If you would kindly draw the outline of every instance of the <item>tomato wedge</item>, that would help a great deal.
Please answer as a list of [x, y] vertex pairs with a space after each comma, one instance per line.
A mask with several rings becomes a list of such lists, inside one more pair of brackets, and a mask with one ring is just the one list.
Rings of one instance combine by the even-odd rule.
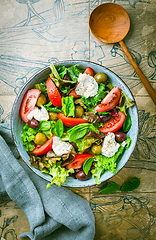
[[24, 96], [20, 107], [20, 115], [23, 120], [23, 121], [27, 123], [28, 121], [27, 117], [28, 115], [34, 108], [38, 98], [41, 92], [41, 90], [35, 89], [30, 89], [32, 90], [28, 90]]
[[92, 68], [88, 67], [87, 68], [84, 72], [86, 74], [91, 76], [95, 76], [94, 75]]
[[38, 155], [43, 155], [47, 153], [48, 151], [52, 150], [53, 139], [54, 135], [44, 144], [45, 145], [39, 146], [39, 145], [35, 147], [35, 149], [31, 152]]
[[120, 111], [119, 110], [118, 115], [119, 116], [113, 117], [108, 121], [105, 123], [103, 127], [99, 128], [99, 131], [102, 132], [106, 133], [111, 132], [115, 132], [119, 130], [122, 126], [125, 120], [125, 114], [122, 112]]
[[58, 119], [61, 119], [64, 125], [68, 127], [73, 127], [79, 124], [85, 123], [89, 122], [87, 120], [80, 118], [67, 117], [62, 113], [58, 113]]
[[84, 154], [78, 154], [75, 156], [75, 160], [67, 165], [66, 168], [68, 170], [71, 168], [76, 169], [81, 168], [84, 162], [89, 158], [94, 156], [94, 155], [86, 153], [82, 153]]
[[56, 86], [53, 81], [52, 81], [50, 77], [48, 77], [47, 82], [47, 90], [48, 96], [51, 102], [54, 106], [61, 107], [62, 105], [62, 99], [60, 94]]
[[76, 92], [74, 88], [70, 93], [69, 96], [73, 96], [75, 98], [79, 98], [80, 96], [79, 94], [78, 96]]
[[100, 112], [105, 112], [110, 110], [116, 106], [119, 102], [121, 95], [121, 91], [119, 87], [114, 87], [106, 96], [101, 102], [101, 104], [100, 104], [95, 107], [95, 111]]

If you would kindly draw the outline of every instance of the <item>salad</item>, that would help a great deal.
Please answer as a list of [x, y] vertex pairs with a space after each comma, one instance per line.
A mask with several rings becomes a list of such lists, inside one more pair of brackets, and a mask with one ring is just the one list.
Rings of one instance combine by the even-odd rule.
[[85, 69], [80, 69], [79, 65], [73, 65], [68, 67], [51, 64], [50, 66], [51, 72], [47, 79], [43, 79], [41, 83], [35, 84], [32, 89], [28, 90], [24, 96], [20, 108], [20, 115], [25, 123], [23, 128], [21, 137], [24, 145], [30, 157], [31, 166], [36, 168], [43, 172], [52, 176], [52, 181], [46, 185], [49, 187], [53, 184], [60, 186], [64, 183], [67, 177], [71, 176], [81, 181], [85, 181], [93, 177], [96, 184], [101, 184], [100, 178], [106, 170], [116, 174], [117, 165], [120, 158], [124, 151], [129, 148], [131, 141], [127, 134], [131, 126], [131, 118], [129, 112], [129, 108], [133, 106], [134, 102], [118, 87], [112, 85], [104, 72], [94, 73], [94, 70], [89, 67]]

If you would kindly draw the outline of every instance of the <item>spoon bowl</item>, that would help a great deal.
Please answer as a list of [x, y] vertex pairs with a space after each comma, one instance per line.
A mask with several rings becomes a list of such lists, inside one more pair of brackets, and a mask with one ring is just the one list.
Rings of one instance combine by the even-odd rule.
[[120, 41], [124, 39], [124, 38], [127, 34], [130, 28], [130, 19], [128, 14], [124, 8], [117, 4], [113, 3], [104, 3], [95, 8], [92, 12], [89, 19], [89, 27], [93, 35], [100, 40], [107, 43], [115, 43]]
[[105, 3], [96, 7], [91, 13], [89, 19], [89, 26], [90, 30], [95, 37], [103, 42], [110, 43], [114, 43], [119, 42], [120, 45], [125, 54], [145, 87], [152, 99], [156, 106], [156, 93], [147, 79], [139, 67], [129, 51], [123, 41], [124, 38], [127, 34], [130, 28], [130, 19], [128, 14], [124, 8], [119, 5], [115, 3]]

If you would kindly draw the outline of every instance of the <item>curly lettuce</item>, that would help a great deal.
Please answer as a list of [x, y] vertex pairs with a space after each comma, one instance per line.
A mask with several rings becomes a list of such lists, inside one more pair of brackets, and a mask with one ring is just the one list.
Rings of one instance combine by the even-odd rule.
[[101, 183], [100, 179], [102, 175], [105, 171], [109, 171], [114, 174], [115, 173], [118, 171], [116, 169], [117, 165], [117, 161], [120, 155], [123, 153], [124, 149], [128, 149], [130, 145], [131, 141], [131, 140], [127, 135], [126, 144], [127, 145], [123, 146], [121, 144], [118, 150], [115, 154], [115, 155], [111, 157], [107, 157], [103, 155], [96, 155], [95, 158], [94, 165], [95, 167], [96, 168], [91, 170], [92, 176], [95, 180], [96, 184], [100, 184]]
[[[51, 183], [48, 183], [46, 187], [48, 188], [51, 187], [52, 184], [55, 184], [59, 186], [60, 187], [65, 181], [67, 176], [69, 176], [69, 173], [74, 173], [74, 169], [72, 169], [66, 170], [66, 168], [62, 168], [61, 166], [61, 162], [57, 162], [55, 163], [51, 163], [49, 168], [48, 170], [48, 174], [52, 176], [52, 178]], [[44, 171], [45, 170], [41, 171], [44, 172]]]

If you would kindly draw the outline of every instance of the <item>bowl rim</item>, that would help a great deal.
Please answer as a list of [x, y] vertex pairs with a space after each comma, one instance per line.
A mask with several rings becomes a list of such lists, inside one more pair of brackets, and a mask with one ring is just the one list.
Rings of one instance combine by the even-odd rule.
[[[139, 128], [139, 117], [137, 104], [133, 94], [131, 90], [123, 80], [113, 71], [103, 65], [92, 61], [86, 60], [64, 60], [55, 62], [54, 61], [54, 65], [66, 64], [67, 62], [70, 63], [86, 63], [96, 65], [101, 67], [107, 70], [117, 76], [120, 80], [126, 87], [130, 92], [132, 96], [135, 103], [136, 110], [137, 116], [137, 133], [136, 140], [128, 159], [127, 160], [121, 168], [115, 173], [111, 176], [105, 180], [104, 179], [101, 183], [105, 182], [109, 180], [122, 170], [125, 165], [126, 165], [134, 150], [135, 149], [138, 138]], [[16, 143], [16, 140], [13, 129], [13, 115], [16, 101], [17, 101], [20, 95], [26, 87], [31, 81], [35, 76], [47, 69], [50, 68], [50, 64], [40, 69], [35, 73], [31, 76], [29, 78], [21, 88], [16, 97], [13, 104], [11, 112], [11, 132], [13, 140], [13, 141], [21, 159], [28, 167], [31, 171], [44, 180], [48, 182], [51, 182], [43, 177], [44, 176], [39, 175], [36, 173], [34, 168], [29, 165], [28, 164], [22, 157], [19, 150], [18, 151], [18, 147]], [[75, 186], [74, 184], [69, 186], [70, 185], [62, 184], [63, 187], [76, 187], [87, 187], [99, 185], [95, 183], [89, 185], [85, 184], [85, 186], [82, 183], [82, 186], [81, 185]], [[87, 182], [86, 180], [85, 182]]]

